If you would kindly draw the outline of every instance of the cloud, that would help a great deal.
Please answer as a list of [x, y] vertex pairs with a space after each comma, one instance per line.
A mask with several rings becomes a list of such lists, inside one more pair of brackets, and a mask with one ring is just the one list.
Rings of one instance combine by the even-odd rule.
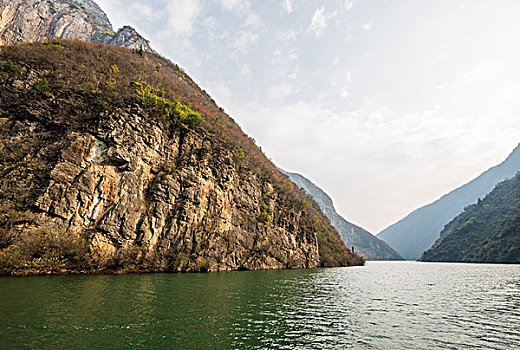
[[263, 24], [259, 16], [251, 12], [251, 4], [249, 1], [239, 0], [220, 0], [220, 4], [223, 10], [231, 12], [238, 16], [242, 18], [244, 22], [243, 22], [245, 26], [257, 27], [261, 27]]
[[202, 21], [202, 25], [208, 29], [210, 31], [215, 29], [217, 23], [217, 19], [216, 18], [212, 16], [209, 16], [203, 19], [205, 20]]
[[261, 27], [263, 24], [259, 16], [255, 14], [250, 13], [246, 18], [244, 22], [244, 23], [246, 26], [257, 27]]
[[138, 3], [136, 4], [132, 4], [131, 9], [131, 13], [139, 14], [140, 17], [145, 19], [149, 21], [149, 20], [153, 20], [156, 14], [155, 13], [153, 9], [153, 7], [143, 4]]
[[354, 4], [354, 1], [352, 0], [345, 0], [344, 6], [347, 11], [351, 10]]
[[288, 82], [282, 82], [282, 83], [272, 86], [267, 90], [267, 100], [273, 102], [287, 97], [299, 91], [294, 85]]
[[239, 32], [233, 44], [234, 49], [233, 53], [236, 57], [237, 54], [242, 54], [247, 52], [250, 46], [256, 42], [258, 38], [258, 34], [248, 31], [243, 31]]
[[346, 82], [349, 83], [351, 82], [352, 78], [352, 73], [350, 71], [346, 71], [345, 74]]
[[[253, 136], [276, 164], [285, 169], [299, 172], [313, 179], [330, 194], [334, 196], [337, 208], [355, 222], [360, 223], [375, 233], [397, 217], [402, 217], [420, 205], [435, 199], [455, 186], [472, 177], [469, 170], [477, 174], [486, 168], [475, 163], [461, 164], [461, 159], [468, 159], [468, 150], [478, 146], [486, 153], [486, 157], [496, 151], [491, 147], [485, 148], [483, 140], [491, 140], [499, 134], [489, 135], [490, 130], [496, 129], [492, 121], [468, 124], [467, 118], [443, 110], [427, 109], [404, 115], [387, 106], [371, 104], [352, 112], [335, 112], [321, 105], [308, 102], [285, 103], [269, 105], [252, 102], [241, 104], [233, 103], [234, 116], [249, 134]], [[298, 90], [292, 84], [282, 83], [269, 89], [270, 98], [288, 96]], [[400, 203], [390, 209], [385, 201], [392, 201]], [[376, 220], [373, 216], [374, 211], [380, 213]], [[362, 202], [353, 198], [366, 198]]]
[[222, 8], [224, 8], [226, 10], [231, 11], [240, 4], [240, 0], [222, 0], [220, 1]]
[[476, 65], [471, 67], [465, 72], [459, 76], [455, 82], [454, 86], [458, 88], [460, 87], [465, 88], [468, 86], [481, 83], [488, 82], [492, 80], [496, 77], [499, 66], [498, 62], [481, 62]]
[[239, 0], [220, 0], [221, 6], [224, 10], [230, 11], [235, 13], [238, 15], [242, 15], [244, 16], [250, 14], [251, 4], [249, 1]]
[[185, 35], [190, 36], [193, 32], [193, 28], [198, 16], [202, 9], [200, 0], [171, 0], [166, 4], [166, 9], [168, 16], [167, 24], [169, 29], [176, 35]]
[[371, 30], [373, 26], [373, 23], [374, 22], [370, 21], [366, 23], [361, 26], [361, 27], [363, 31], [367, 31]]
[[293, 29], [289, 29], [284, 31], [279, 31], [276, 35], [276, 39], [280, 41], [293, 41], [297, 39], [297, 34], [295, 30]]
[[292, 63], [298, 61], [298, 55], [295, 51], [291, 50], [285, 50], [281, 48], [277, 48], [273, 53], [271, 57], [271, 63], [278, 64], [287, 64]]
[[313, 15], [309, 30], [310, 31], [314, 32], [317, 37], [321, 36], [323, 32], [328, 26], [328, 21], [333, 18], [337, 15], [337, 11], [328, 13], [326, 12], [323, 6], [316, 9]]
[[231, 89], [228, 85], [221, 81], [215, 82], [216, 81], [211, 81], [204, 84], [204, 88], [220, 106], [226, 106], [231, 105], [232, 98], [233, 94]]
[[350, 86], [352, 79], [352, 75], [350, 71], [346, 71], [344, 77], [344, 84], [340, 89], [340, 96], [344, 99], [350, 96]]
[[296, 64], [296, 66], [294, 68], [293, 72], [288, 75], [288, 79], [291, 80], [297, 80], [300, 76], [300, 64]]
[[297, 61], [298, 59], [298, 54], [295, 52], [293, 52], [287, 55], [287, 61], [289, 62], [293, 61]]
[[327, 27], [325, 12], [325, 8], [323, 7], [319, 7], [321, 8], [316, 9], [313, 15], [313, 17], [309, 29], [316, 32], [318, 36], [320, 32]]
[[239, 66], [239, 71], [241, 75], [246, 76], [250, 76], [251, 74], [251, 68], [249, 64], [243, 64]]
[[293, 11], [293, 5], [292, 0], [285, 0], [284, 7], [284, 8], [288, 14], [292, 13]]
[[[146, 22], [153, 21], [156, 17], [160, 17], [162, 15], [154, 10], [154, 6], [141, 3], [129, 2], [124, 5], [119, 1], [109, 0], [96, 0], [96, 2], [109, 17], [115, 29], [120, 28], [125, 25], [130, 25], [137, 27], [142, 21]], [[141, 28], [140, 33], [144, 34]]]
[[349, 90], [347, 86], [343, 86], [340, 90], [340, 94], [342, 98], [346, 98], [350, 96], [350, 94]]

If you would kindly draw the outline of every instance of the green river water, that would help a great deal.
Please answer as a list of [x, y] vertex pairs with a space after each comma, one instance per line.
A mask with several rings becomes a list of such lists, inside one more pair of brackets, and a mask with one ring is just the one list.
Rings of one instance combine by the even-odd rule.
[[278, 349], [520, 349], [520, 266], [509, 265], [445, 264], [406, 262], [370, 262], [364, 267], [300, 270], [242, 272], [200, 274], [163, 274], [0, 278], [0, 349]]

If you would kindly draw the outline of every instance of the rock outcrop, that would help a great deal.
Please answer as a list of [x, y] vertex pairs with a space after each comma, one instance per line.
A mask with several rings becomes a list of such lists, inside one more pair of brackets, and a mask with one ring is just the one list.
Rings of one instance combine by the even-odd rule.
[[86, 271], [98, 269], [168, 271], [221, 271], [356, 265], [364, 263], [362, 259], [341, 245], [340, 238], [314, 202], [282, 175], [230, 118], [177, 66], [152, 53], [134, 52], [107, 45], [92, 45], [71, 41], [58, 41], [41, 44], [4, 47], [0, 58], [0, 271]]
[[11, 45], [21, 41], [26, 42], [32, 42], [50, 40], [56, 37], [111, 44], [147, 51], [152, 51], [148, 41], [136, 32], [133, 28], [125, 26], [115, 33], [108, 18], [95, 2], [88, 0], [0, 0], [0, 45]]
[[362, 228], [349, 222], [336, 212], [332, 199], [320, 188], [306, 178], [299, 174], [287, 172], [283, 171], [293, 182], [302, 188], [311, 195], [339, 233], [346, 246], [354, 248], [357, 254], [368, 260], [404, 260], [401, 256], [386, 243]]

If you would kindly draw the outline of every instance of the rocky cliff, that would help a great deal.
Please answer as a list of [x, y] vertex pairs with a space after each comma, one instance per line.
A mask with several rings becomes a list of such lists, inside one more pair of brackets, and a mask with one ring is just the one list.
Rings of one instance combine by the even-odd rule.
[[141, 36], [132, 27], [124, 27], [117, 32], [114, 31], [108, 18], [95, 2], [88, 0], [0, 0], [0, 45], [11, 45], [20, 41], [27, 42], [43, 41], [57, 37], [75, 39], [123, 46], [135, 49], [142, 49], [146, 51], [152, 51], [148, 41]]
[[520, 170], [520, 146], [518, 146], [504, 162], [488, 170], [470, 182], [443, 196], [438, 200], [414, 211], [401, 220], [378, 233], [377, 237], [388, 243], [406, 259], [417, 260], [426, 250], [430, 248], [439, 237], [444, 226], [461, 213], [465, 207], [476, 202], [490, 192], [499, 182], [512, 177]]
[[346, 246], [353, 247], [358, 254], [368, 260], [404, 260], [401, 256], [387, 244], [362, 228], [349, 222], [336, 212], [332, 199], [321, 189], [309, 180], [301, 175], [283, 171], [294, 183], [302, 188], [314, 198], [319, 205], [321, 209], [329, 219], [340, 235]]
[[520, 263], [520, 173], [513, 178], [500, 183], [496, 188], [483, 199], [472, 205], [465, 208], [464, 212], [447, 224], [434, 246], [423, 254], [420, 261], [507, 263]]
[[155, 54], [128, 50], [112, 46], [57, 40], [52, 42], [1, 48], [0, 64], [0, 270], [6, 273], [29, 273], [109, 270], [126, 271], [215, 271], [359, 265], [364, 261], [342, 245], [340, 238], [314, 201], [310, 200], [269, 162], [252, 140], [177, 66]]

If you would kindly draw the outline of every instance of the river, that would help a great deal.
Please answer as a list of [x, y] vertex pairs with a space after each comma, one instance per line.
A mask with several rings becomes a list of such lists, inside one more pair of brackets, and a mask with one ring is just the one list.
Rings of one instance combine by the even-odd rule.
[[161, 274], [0, 278], [0, 349], [133, 349], [425, 349], [520, 349], [520, 265], [451, 264], [407, 262], [369, 262], [363, 267], [300, 270], [264, 271], [199, 274]]

